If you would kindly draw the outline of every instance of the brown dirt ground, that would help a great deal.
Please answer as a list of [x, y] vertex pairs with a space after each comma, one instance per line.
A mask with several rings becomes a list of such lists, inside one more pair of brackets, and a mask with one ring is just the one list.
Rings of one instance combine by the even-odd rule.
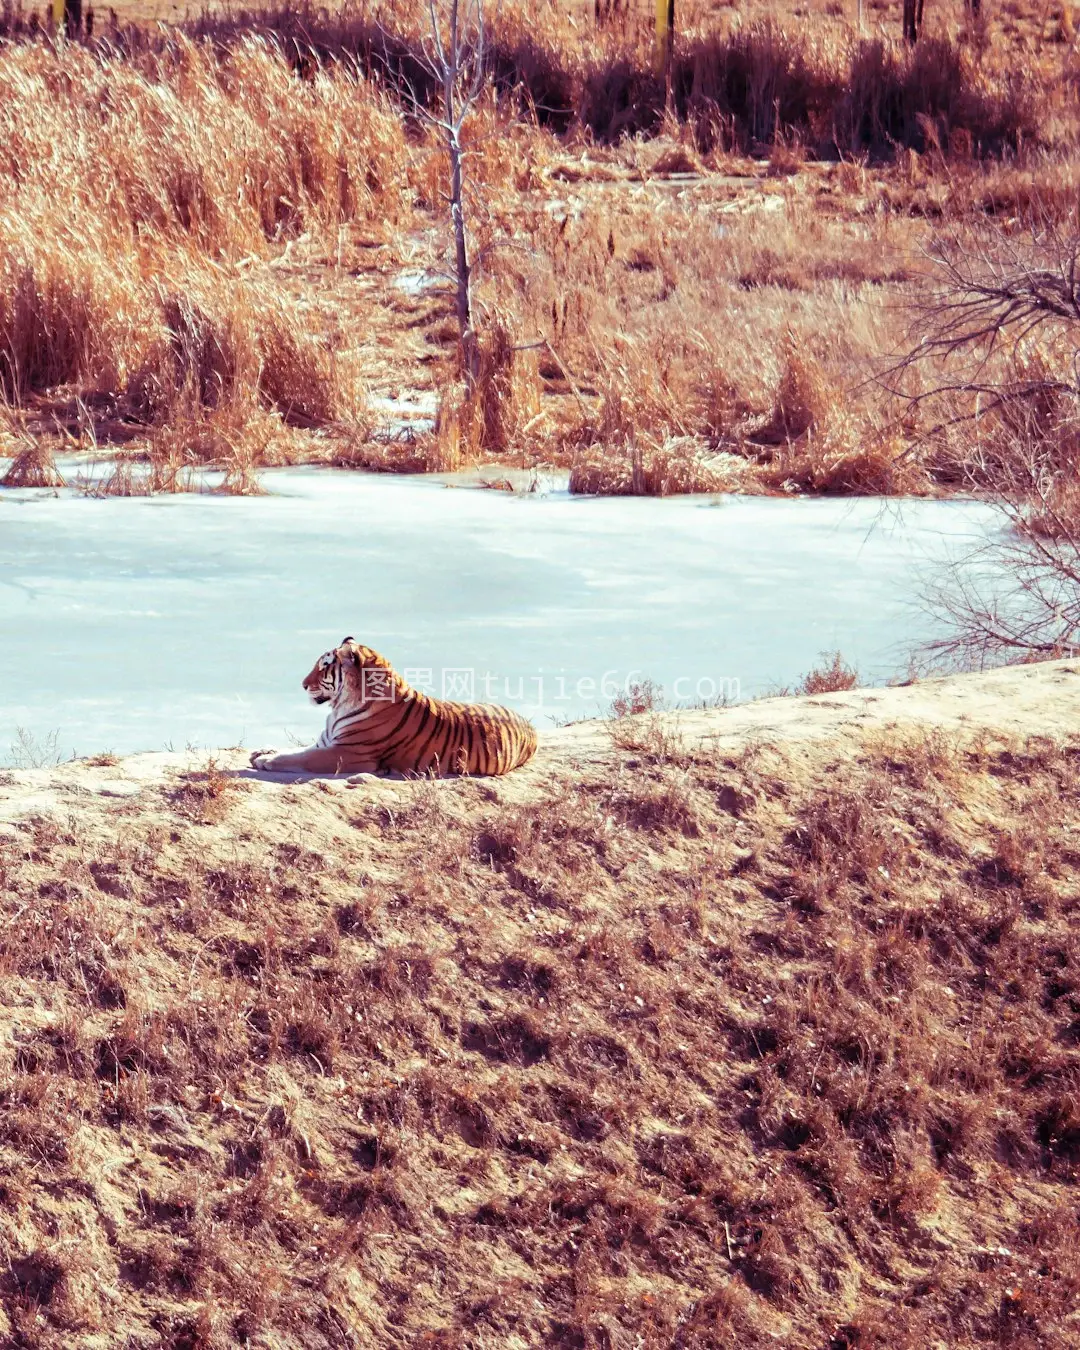
[[545, 734], [536, 764], [500, 782], [259, 781], [243, 776], [241, 753], [92, 760], [0, 776], [0, 1185], [0, 1345], [56, 1347], [530, 1346], [1067, 1347], [1080, 1339], [1077, 1239], [1080, 805], [1080, 665], [1062, 662], [886, 689], [576, 725]]

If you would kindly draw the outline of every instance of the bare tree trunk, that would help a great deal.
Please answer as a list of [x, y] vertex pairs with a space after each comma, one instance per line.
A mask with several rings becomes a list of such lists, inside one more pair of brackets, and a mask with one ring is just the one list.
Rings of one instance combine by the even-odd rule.
[[668, 0], [665, 63], [665, 106], [669, 109], [673, 109], [672, 92], [672, 72], [675, 29], [675, 0]]
[[471, 288], [471, 272], [463, 202], [463, 153], [458, 132], [453, 125], [453, 94], [452, 81], [447, 81], [445, 95], [448, 112], [447, 148], [450, 165], [450, 203], [455, 249], [456, 307], [464, 367], [470, 385], [479, 374], [479, 353], [472, 323]]
[[[444, 99], [441, 118], [420, 109], [420, 114], [441, 131], [450, 169], [449, 201], [455, 256], [456, 307], [464, 371], [471, 390], [480, 372], [480, 350], [473, 324], [472, 285], [473, 270], [466, 222], [464, 148], [462, 144], [462, 129], [485, 85], [484, 56], [485, 38], [483, 0], [447, 0], [442, 8], [436, 0], [429, 0], [431, 36], [427, 49], [427, 67], [441, 82]], [[445, 28], [440, 20], [440, 7], [444, 16]]]
[[921, 0], [904, 0], [903, 7], [903, 37], [906, 43], [912, 44], [917, 43], [921, 21]]

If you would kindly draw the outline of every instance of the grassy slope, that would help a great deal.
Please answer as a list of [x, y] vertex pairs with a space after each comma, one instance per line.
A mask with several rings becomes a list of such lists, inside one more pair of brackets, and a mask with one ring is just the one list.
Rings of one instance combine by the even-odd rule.
[[507, 783], [251, 786], [213, 769], [118, 802], [27, 822], [0, 841], [0, 1248], [0, 1340], [16, 1346], [857, 1346], [1074, 1345], [1080, 1333], [1076, 1271], [1080, 953], [1076, 930], [1080, 773], [1070, 745], [882, 728], [838, 742], [694, 749], [648, 718], [617, 724], [609, 752], [569, 777], [549, 768]]

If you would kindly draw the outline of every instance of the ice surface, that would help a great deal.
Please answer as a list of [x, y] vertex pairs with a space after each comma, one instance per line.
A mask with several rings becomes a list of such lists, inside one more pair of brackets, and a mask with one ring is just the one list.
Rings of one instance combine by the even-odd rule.
[[920, 576], [935, 559], [968, 543], [997, 518], [975, 503], [761, 499], [572, 499], [561, 493], [523, 495], [449, 487], [436, 482], [307, 468], [272, 471], [263, 476], [271, 495], [251, 499], [202, 495], [103, 500], [37, 491], [0, 491], [0, 761], [22, 727], [42, 744], [55, 731], [60, 753], [310, 742], [322, 727], [322, 712], [307, 704], [299, 683], [319, 654], [349, 633], [386, 654], [400, 669], [431, 670], [433, 688], [469, 692], [459, 670], [474, 671], [474, 693], [508, 701], [542, 725], [607, 709], [612, 688], [637, 671], [684, 701], [726, 689], [747, 698], [796, 681], [826, 649], [839, 648], [869, 682], [902, 672], [913, 643], [928, 636], [929, 621], [916, 604]]

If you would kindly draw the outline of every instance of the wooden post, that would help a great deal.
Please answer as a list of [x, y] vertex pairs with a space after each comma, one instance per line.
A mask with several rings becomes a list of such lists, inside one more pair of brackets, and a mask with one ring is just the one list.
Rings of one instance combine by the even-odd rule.
[[664, 75], [669, 72], [674, 29], [674, 0], [656, 0], [655, 41], [654, 63], [657, 75]]
[[83, 6], [83, 0], [51, 0], [50, 13], [53, 32], [59, 32], [62, 28], [66, 35], [70, 37], [76, 36], [82, 32]]

